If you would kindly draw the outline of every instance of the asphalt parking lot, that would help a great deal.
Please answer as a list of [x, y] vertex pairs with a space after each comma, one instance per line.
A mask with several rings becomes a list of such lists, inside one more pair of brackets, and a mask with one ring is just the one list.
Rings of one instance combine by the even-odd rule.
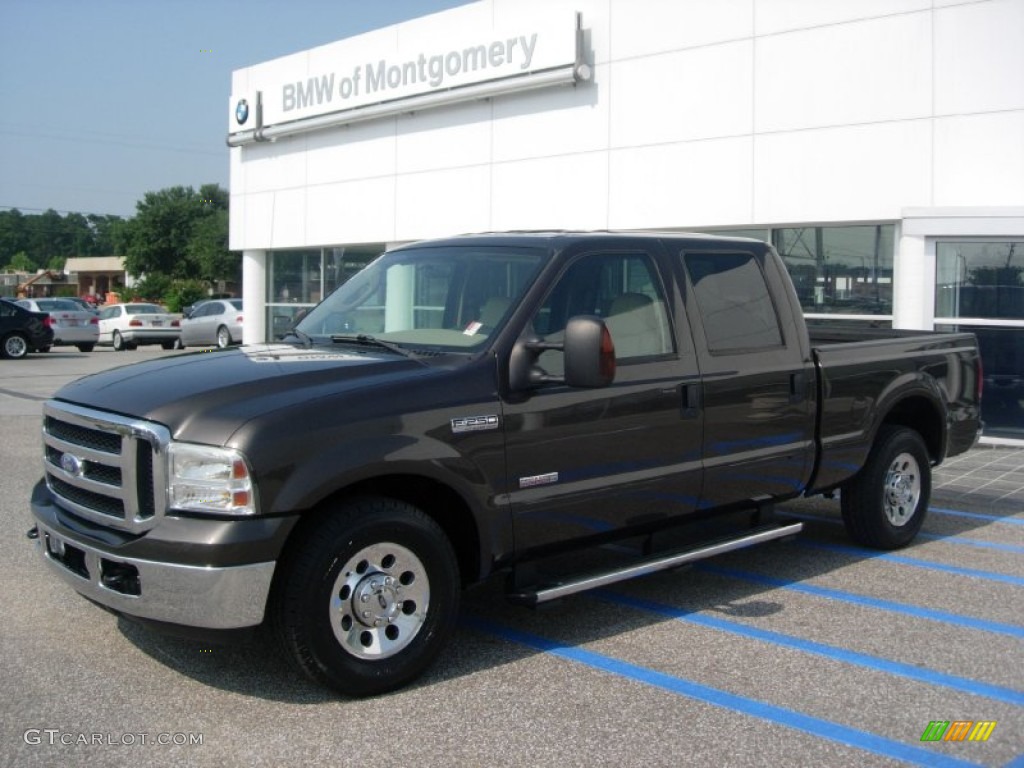
[[[887, 555], [858, 548], [845, 539], [836, 503], [815, 499], [787, 505], [785, 511], [806, 521], [806, 531], [797, 539], [724, 555], [687, 569], [663, 573], [533, 611], [505, 604], [496, 585], [468, 593], [458, 634], [433, 670], [412, 688], [371, 700], [344, 700], [295, 676], [266, 644], [213, 645], [158, 634], [100, 611], [44, 572], [25, 534], [30, 525], [26, 501], [39, 472], [41, 401], [66, 381], [122, 363], [173, 354], [156, 348], [86, 354], [61, 348], [20, 361], [0, 361], [0, 562], [4, 563], [0, 691], [0, 764], [16, 766], [93, 765], [261, 766], [335, 764], [499, 766], [541, 765], [770, 766], [959, 765], [1024, 766], [1024, 449], [978, 448], [937, 470], [930, 517], [914, 546]], [[921, 741], [932, 721], [996, 723], [986, 741]]]

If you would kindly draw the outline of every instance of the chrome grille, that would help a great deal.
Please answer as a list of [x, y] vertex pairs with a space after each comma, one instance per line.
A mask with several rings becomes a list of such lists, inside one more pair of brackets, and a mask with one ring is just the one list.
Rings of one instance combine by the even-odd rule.
[[44, 444], [44, 463], [47, 485], [58, 503], [70, 511], [92, 521], [125, 530], [140, 532], [151, 528], [166, 507], [165, 455], [170, 438], [168, 430], [161, 425], [55, 401], [44, 404], [43, 440]]

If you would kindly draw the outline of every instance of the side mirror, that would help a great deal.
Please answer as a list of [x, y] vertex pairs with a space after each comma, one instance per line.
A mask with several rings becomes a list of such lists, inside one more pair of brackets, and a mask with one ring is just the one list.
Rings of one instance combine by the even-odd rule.
[[[539, 338], [521, 340], [514, 345], [510, 361], [510, 385], [513, 390], [531, 389], [550, 383], [564, 384], [571, 387], [593, 388], [609, 386], [614, 379], [616, 366], [614, 345], [610, 333], [602, 320], [596, 316], [582, 315], [571, 318], [566, 326], [564, 342], [549, 342]], [[547, 350], [562, 350], [564, 354], [564, 376], [551, 376], [536, 364], [540, 354]]]

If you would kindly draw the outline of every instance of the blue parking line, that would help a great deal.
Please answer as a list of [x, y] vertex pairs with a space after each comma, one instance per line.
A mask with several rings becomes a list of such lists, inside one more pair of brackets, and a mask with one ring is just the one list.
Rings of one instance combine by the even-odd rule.
[[801, 583], [796, 583], [751, 572], [704, 563], [694, 564], [694, 569], [713, 574], [803, 593], [834, 600], [873, 608], [985, 632], [1007, 635], [1024, 639], [1024, 627], [960, 615], [952, 613], [865, 596], [836, 589]]
[[1020, 525], [1024, 525], [1024, 518], [1018, 518], [993, 515], [943, 508], [933, 507], [929, 507], [929, 512], [972, 519], [976, 519], [993, 522]]
[[[996, 550], [1017, 554], [1024, 554], [1024, 546], [1008, 544], [952, 535], [918, 532], [917, 538], [957, 545]], [[780, 517], [791, 518], [804, 521], [825, 523], [840, 526], [844, 525], [843, 521], [839, 518], [828, 517], [803, 513], [796, 513], [789, 510], [779, 510]]]
[[1009, 762], [1004, 765], [1003, 768], [1024, 768], [1024, 752], [1014, 758]]
[[720, 618], [707, 616], [669, 605], [635, 598], [603, 589], [590, 593], [595, 599], [668, 617], [677, 620], [793, 649], [849, 664], [967, 693], [1001, 701], [1019, 706], [1024, 705], [1024, 692], [927, 669], [773, 631], [761, 629]]
[[477, 618], [469, 617], [464, 620], [469, 627], [548, 654], [708, 704], [758, 718], [815, 736], [886, 757], [924, 766], [971, 766], [975, 764], [854, 728], [761, 701], [734, 694], [689, 680], [676, 677], [577, 647], [567, 646], [552, 640]]
[[797, 545], [806, 548], [820, 549], [849, 555], [862, 559], [877, 559], [904, 565], [990, 581], [1009, 584], [1017, 586], [1024, 586], [1024, 578], [1006, 574], [967, 568], [940, 563], [864, 548], [805, 540], [800, 540]]

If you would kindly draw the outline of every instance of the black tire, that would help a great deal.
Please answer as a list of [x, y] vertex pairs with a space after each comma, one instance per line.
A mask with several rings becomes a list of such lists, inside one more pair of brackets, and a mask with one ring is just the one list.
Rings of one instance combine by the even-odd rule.
[[133, 351], [137, 349], [139, 345], [138, 342], [125, 342], [125, 349], [129, 351]]
[[225, 326], [221, 326], [217, 329], [216, 338], [216, 346], [221, 349], [227, 348], [232, 342], [230, 331]]
[[924, 522], [930, 498], [931, 484], [931, 465], [924, 441], [916, 431], [904, 427], [885, 425], [880, 430], [863, 469], [842, 488], [841, 498], [842, 516], [848, 533], [856, 542], [869, 547], [888, 550], [905, 546], [913, 540]]
[[36, 349], [37, 352], [44, 353], [49, 353], [51, 350], [51, 346], [47, 346], [43, 347], [40, 347]]
[[299, 535], [282, 561], [269, 611], [276, 638], [291, 661], [310, 678], [349, 696], [369, 696], [393, 690], [413, 681], [432, 664], [454, 629], [460, 596], [459, 569], [450, 542], [436, 522], [412, 505], [384, 498], [354, 499]]
[[0, 343], [0, 356], [4, 359], [23, 359], [28, 354], [29, 348], [28, 339], [23, 334], [16, 332], [12, 332], [3, 338], [2, 343]]
[[120, 332], [115, 329], [112, 334], [112, 346], [115, 351], [124, 351], [128, 348]]
[[161, 346], [163, 350], [171, 350], [175, 349], [176, 343], [175, 341], [162, 341]]
[[84, 343], [82, 344], [78, 344], [76, 345], [79, 351], [85, 353], [89, 353], [93, 351], [95, 344], [93, 343]]

